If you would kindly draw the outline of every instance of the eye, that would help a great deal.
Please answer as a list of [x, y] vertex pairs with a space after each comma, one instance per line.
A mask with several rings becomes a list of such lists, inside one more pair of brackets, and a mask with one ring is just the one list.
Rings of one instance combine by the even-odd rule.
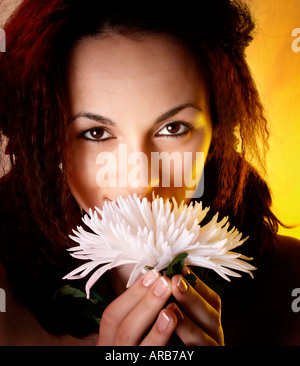
[[162, 128], [155, 136], [159, 136], [159, 137], [163, 136], [168, 137], [180, 137], [185, 135], [190, 131], [192, 130], [192, 126], [184, 122], [171, 122]]
[[110, 132], [105, 129], [101, 127], [95, 127], [88, 130], [83, 131], [80, 133], [80, 137], [86, 140], [93, 141], [93, 142], [104, 141], [114, 136], [110, 133]]

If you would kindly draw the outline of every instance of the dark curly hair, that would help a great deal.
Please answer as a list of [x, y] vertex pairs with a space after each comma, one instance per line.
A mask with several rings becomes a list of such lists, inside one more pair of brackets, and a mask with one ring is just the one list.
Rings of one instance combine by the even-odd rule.
[[0, 54], [0, 132], [8, 141], [6, 153], [10, 155], [11, 171], [2, 179], [1, 204], [1, 232], [0, 259], [6, 268], [17, 298], [33, 312], [48, 331], [57, 334], [68, 332], [75, 335], [85, 335], [89, 331], [83, 320], [77, 328], [72, 322], [76, 309], [70, 314], [70, 305], [65, 311], [62, 304], [48, 306], [56, 289], [62, 285], [61, 279], [74, 265], [74, 260], [66, 252], [66, 248], [72, 244], [68, 236], [72, 228], [80, 222], [80, 210], [69, 189], [65, 174], [60, 171], [59, 164], [65, 162], [66, 127], [70, 118], [67, 90], [65, 86], [69, 55], [73, 46], [82, 39], [100, 35], [111, 31], [130, 36], [155, 33], [171, 35], [188, 46], [205, 69], [210, 91], [210, 99], [213, 127], [213, 137], [205, 169], [205, 189], [202, 201], [211, 207], [211, 216], [217, 211], [222, 215], [229, 215], [231, 224], [236, 226], [250, 238], [244, 246], [246, 252], [259, 261], [271, 248], [279, 222], [270, 210], [271, 198], [268, 186], [251, 164], [255, 159], [264, 174], [264, 158], [268, 145], [267, 123], [256, 87], [245, 59], [245, 49], [252, 39], [254, 24], [247, 7], [242, 1], [218, 0], [202, 0], [182, 2], [149, 1], [136, 3], [130, 1], [54, 0], [24, 0], [9, 20], [5, 27], [7, 52]]

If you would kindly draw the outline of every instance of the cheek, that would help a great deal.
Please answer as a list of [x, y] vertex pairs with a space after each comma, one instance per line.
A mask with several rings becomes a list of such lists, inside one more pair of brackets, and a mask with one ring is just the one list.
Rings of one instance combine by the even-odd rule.
[[66, 172], [70, 189], [75, 199], [84, 210], [88, 210], [88, 208], [101, 205], [101, 192], [96, 179], [98, 166], [96, 165], [97, 153], [84, 148], [84, 144], [81, 146], [76, 145], [76, 149], [72, 143], [67, 149]]
[[[204, 181], [203, 176], [204, 166], [207, 156], [211, 141], [212, 134], [211, 125], [207, 124], [199, 133], [196, 139], [190, 143], [186, 151], [181, 155], [183, 155], [182, 159], [183, 163], [181, 168], [182, 170], [181, 172], [183, 181], [183, 185], [185, 188], [185, 194], [186, 198], [199, 198], [203, 195], [204, 185]], [[176, 173], [179, 174], [179, 171]]]

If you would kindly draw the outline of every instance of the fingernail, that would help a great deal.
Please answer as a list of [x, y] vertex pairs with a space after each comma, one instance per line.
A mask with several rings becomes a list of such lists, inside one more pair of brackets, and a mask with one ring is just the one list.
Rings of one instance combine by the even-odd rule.
[[162, 332], [166, 331], [171, 321], [171, 320], [168, 316], [165, 311], [162, 311], [159, 316], [158, 318], [157, 325], [158, 329]]
[[191, 274], [191, 272], [189, 268], [185, 265], [183, 267], [182, 273], [183, 275], [190, 274]]
[[184, 315], [176, 303], [172, 303], [167, 306], [167, 309], [172, 311], [175, 315], [177, 319], [177, 321], [182, 320], [184, 320]]
[[166, 292], [168, 287], [168, 283], [164, 277], [161, 277], [157, 284], [155, 285], [154, 290], [153, 292], [155, 296], [163, 296]]
[[148, 271], [146, 275], [144, 277], [142, 282], [145, 287], [150, 287], [157, 279], [159, 275], [157, 271], [151, 270], [152, 271]]
[[188, 289], [188, 287], [186, 283], [182, 277], [183, 276], [179, 276], [179, 281], [178, 279], [177, 287], [181, 293], [185, 293]]

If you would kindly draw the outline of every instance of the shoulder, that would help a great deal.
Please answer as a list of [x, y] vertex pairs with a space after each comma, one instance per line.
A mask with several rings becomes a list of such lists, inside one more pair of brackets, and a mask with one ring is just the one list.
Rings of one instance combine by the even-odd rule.
[[245, 278], [244, 280], [238, 279], [228, 296], [225, 303], [223, 315], [225, 315], [224, 322], [225, 336], [227, 330], [227, 344], [240, 345], [267, 345], [271, 346], [300, 345], [300, 254], [300, 240], [291, 237], [278, 235], [274, 241], [274, 250], [271, 256], [254, 271], [254, 280]]
[[273, 269], [277, 268], [277, 272], [282, 276], [289, 277], [291, 282], [300, 287], [300, 240], [292, 237], [287, 236], [277, 235], [276, 239], [274, 242], [274, 253], [273, 257], [271, 261], [271, 265]]
[[258, 280], [262, 286], [269, 289], [274, 295], [278, 294], [280, 302], [285, 298], [288, 298], [295, 287], [300, 287], [300, 240], [287, 236], [277, 235], [274, 241], [273, 253], [270, 257], [262, 266], [258, 271]]
[[295, 253], [300, 253], [300, 240], [296, 238], [288, 236], [278, 235], [277, 234], [276, 239], [277, 245], [283, 250], [293, 251]]
[[[275, 337], [274, 340], [279, 345], [300, 345], [300, 270], [300, 240], [287, 236], [278, 235], [274, 241], [274, 252], [268, 263], [263, 267], [258, 281], [260, 282], [257, 288], [258, 292], [256, 293], [258, 305], [260, 303], [260, 299], [263, 298], [263, 307], [266, 315], [262, 319], [269, 319], [270, 328], [273, 328]], [[298, 299], [294, 296], [296, 291]], [[297, 304], [293, 303], [298, 300]]]
[[6, 277], [6, 270], [0, 261], [0, 290], [1, 288], [0, 297], [0, 346], [91, 346], [96, 344], [97, 338], [97, 333], [84, 338], [76, 338], [66, 334], [65, 336], [58, 337], [51, 335], [44, 330], [32, 314], [15, 300], [12, 290]]

